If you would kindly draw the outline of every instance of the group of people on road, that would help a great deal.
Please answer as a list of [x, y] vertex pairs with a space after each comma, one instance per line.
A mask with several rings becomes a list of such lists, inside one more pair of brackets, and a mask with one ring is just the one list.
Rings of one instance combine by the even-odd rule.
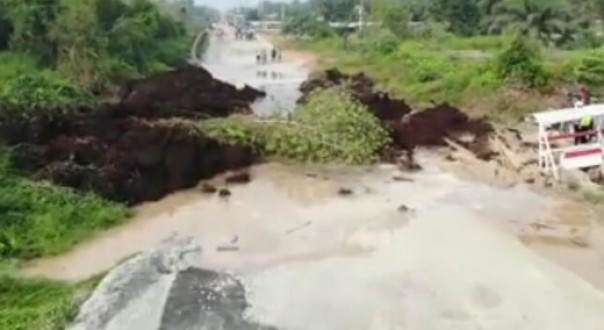
[[256, 62], [259, 63], [267, 63], [269, 59], [269, 55], [272, 62], [280, 62], [282, 58], [282, 53], [280, 49], [276, 47], [275, 47], [269, 52], [265, 49], [259, 50], [256, 54]]

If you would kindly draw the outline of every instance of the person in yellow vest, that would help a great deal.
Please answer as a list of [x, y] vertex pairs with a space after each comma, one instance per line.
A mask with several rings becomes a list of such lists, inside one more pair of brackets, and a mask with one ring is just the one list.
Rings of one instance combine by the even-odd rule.
[[[588, 131], [593, 130], [594, 126], [593, 118], [590, 116], [584, 116], [575, 127], [575, 132], [584, 132]], [[587, 89], [584, 85], [579, 85], [579, 90], [580, 102], [581, 106], [586, 106], [590, 104], [590, 98]], [[587, 136], [575, 137], [575, 144], [582, 144], [587, 143], [591, 140], [592, 136], [591, 135]]]

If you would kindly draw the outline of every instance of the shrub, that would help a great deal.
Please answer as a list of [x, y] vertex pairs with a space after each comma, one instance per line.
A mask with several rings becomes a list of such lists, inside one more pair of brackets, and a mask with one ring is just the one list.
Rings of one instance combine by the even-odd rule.
[[519, 35], [512, 42], [509, 47], [498, 56], [495, 63], [496, 70], [500, 79], [513, 80], [527, 85], [530, 87], [543, 87], [547, 85], [548, 81], [548, 77], [544, 68], [543, 62], [537, 50], [531, 46], [525, 38]]
[[38, 71], [39, 69], [34, 58], [29, 56], [25, 54], [16, 53], [12, 52], [0, 52], [0, 88], [11, 80], [16, 78], [21, 75], [26, 74]]
[[17, 78], [5, 83], [0, 90], [0, 103], [8, 106], [26, 110], [33, 109], [52, 109], [73, 108], [79, 106], [90, 106], [96, 103], [95, 99], [92, 95], [85, 91], [73, 86], [67, 82], [42, 73], [23, 74]]
[[580, 61], [578, 65], [575, 69], [575, 75], [577, 80], [587, 84], [594, 87], [599, 87], [604, 86], [604, 53], [600, 51], [598, 52], [594, 52], [589, 54]]
[[398, 48], [400, 42], [398, 37], [388, 29], [379, 29], [375, 35], [371, 35], [368, 43], [367, 44], [369, 52], [373, 52], [379, 54], [386, 55], [394, 53]]

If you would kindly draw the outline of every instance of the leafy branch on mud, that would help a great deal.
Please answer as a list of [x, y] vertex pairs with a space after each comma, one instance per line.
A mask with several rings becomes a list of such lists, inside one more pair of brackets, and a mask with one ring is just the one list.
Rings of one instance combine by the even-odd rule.
[[378, 153], [391, 142], [388, 133], [381, 125], [379, 121], [361, 104], [340, 88], [331, 88], [313, 91], [308, 97], [305, 103], [299, 106], [286, 118], [274, 117], [263, 120], [253, 121], [243, 118], [211, 119], [203, 122], [202, 129], [210, 135], [232, 142], [252, 147], [266, 157], [285, 158], [304, 162], [364, 164], [376, 161]]

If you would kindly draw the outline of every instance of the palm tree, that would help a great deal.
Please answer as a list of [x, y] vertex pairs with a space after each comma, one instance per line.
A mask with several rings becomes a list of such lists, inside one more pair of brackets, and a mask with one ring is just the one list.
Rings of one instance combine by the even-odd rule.
[[549, 44], [558, 43], [560, 38], [569, 38], [574, 32], [574, 23], [570, 13], [570, 4], [565, 0], [503, 0], [498, 2], [491, 7], [492, 12], [487, 23], [487, 32], [496, 34], [508, 29], [515, 30], [525, 35], [530, 35]]

